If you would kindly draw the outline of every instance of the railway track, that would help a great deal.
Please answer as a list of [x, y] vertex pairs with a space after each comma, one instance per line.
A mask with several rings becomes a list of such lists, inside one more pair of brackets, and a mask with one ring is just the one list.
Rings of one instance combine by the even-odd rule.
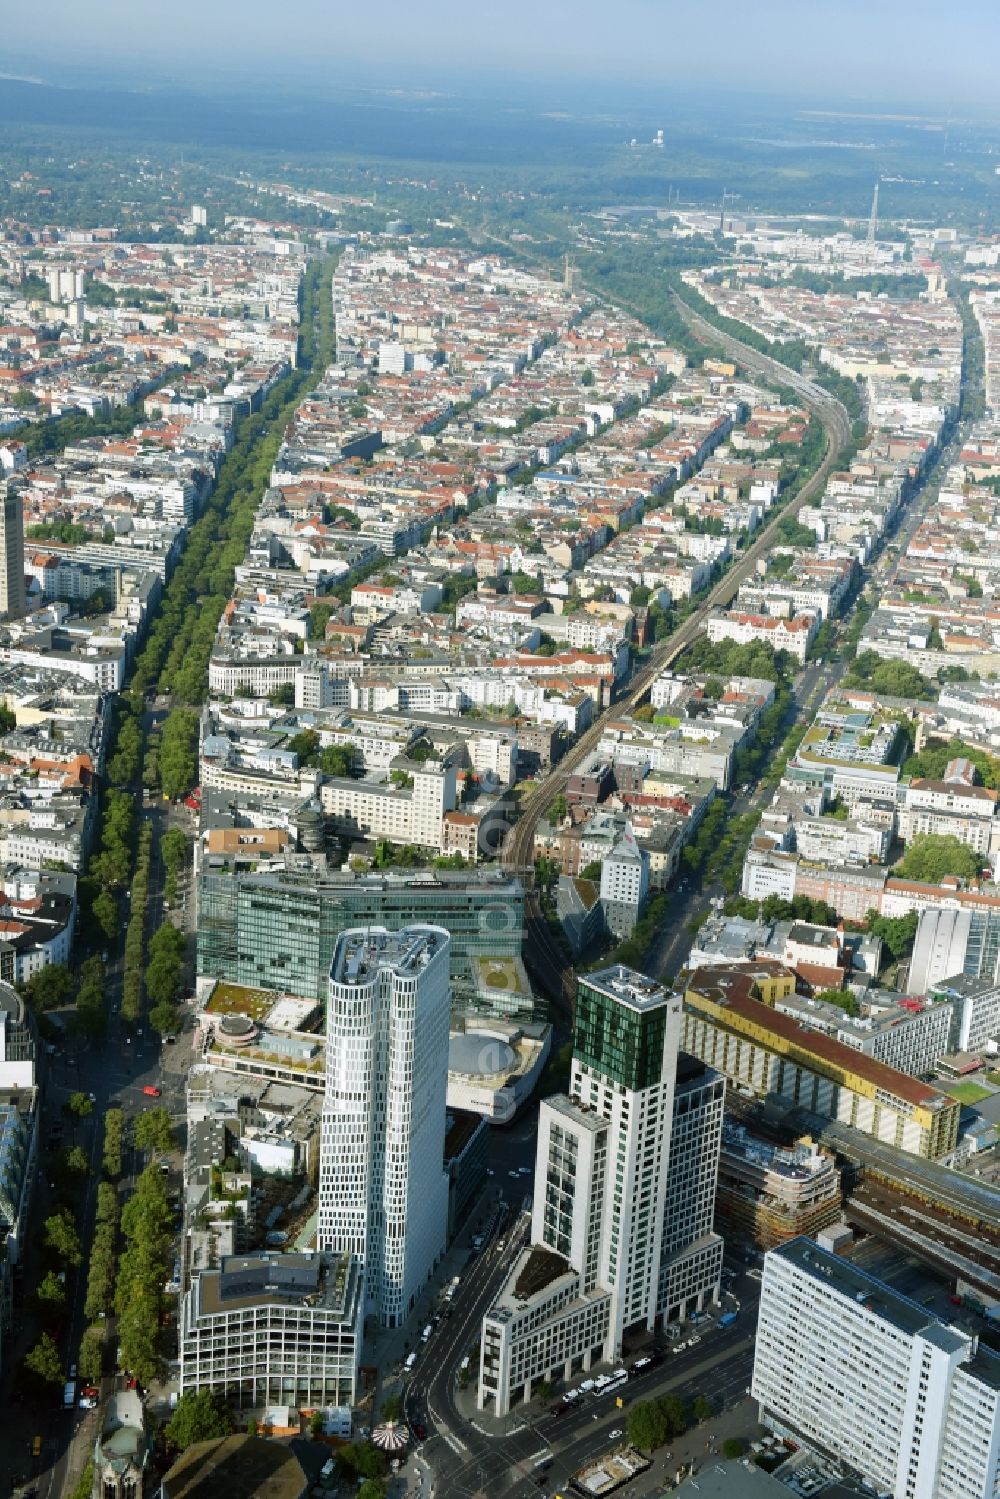
[[622, 696], [605, 709], [547, 777], [524, 799], [518, 819], [504, 841], [501, 862], [506, 871], [518, 874], [528, 886], [526, 917], [528, 965], [559, 1008], [572, 1004], [574, 984], [555, 939], [549, 931], [532, 886], [535, 830], [575, 771], [599, 743], [609, 722], [640, 705], [657, 676], [670, 667], [701, 633], [711, 612], [730, 603], [743, 583], [767, 555], [776, 538], [780, 521], [809, 504], [823, 489], [850, 435], [850, 418], [842, 404], [820, 386], [726, 334], [720, 333], [678, 298], [678, 306], [694, 330], [710, 338], [750, 373], [761, 375], [793, 389], [797, 397], [822, 424], [827, 436], [827, 450], [822, 462], [794, 499], [774, 516], [681, 625], [653, 649], [649, 657], [629, 681]]

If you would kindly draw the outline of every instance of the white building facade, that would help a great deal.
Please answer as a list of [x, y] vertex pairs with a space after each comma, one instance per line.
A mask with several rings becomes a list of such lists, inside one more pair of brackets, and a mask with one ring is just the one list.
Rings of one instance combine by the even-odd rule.
[[446, 1246], [448, 1185], [443, 1167], [449, 1042], [449, 934], [443, 928], [418, 925], [392, 933], [381, 927], [357, 928], [339, 936], [331, 967], [327, 1021], [326, 1087], [321, 1129], [318, 1248], [357, 1255], [364, 1267], [366, 1308], [388, 1327], [403, 1323]]
[[901, 1499], [992, 1499], [1000, 1485], [1000, 1355], [978, 1345], [975, 1335], [935, 1320], [928, 1311], [844, 1259], [821, 1249], [809, 1239], [798, 1238], [770, 1252], [765, 1260], [751, 1391], [770, 1425], [839, 1459], [880, 1491]]
[[479, 1408], [492, 1401], [497, 1415], [506, 1414], [516, 1390], [529, 1399], [533, 1382], [620, 1357], [626, 1331], [652, 1331], [658, 1320], [687, 1315], [719, 1291], [723, 1242], [711, 1229], [720, 1150], [724, 1084], [719, 1075], [690, 1057], [678, 1058], [681, 1023], [680, 999], [642, 975], [618, 965], [580, 979], [574, 1025], [574, 1051], [569, 1094], [544, 1100], [540, 1108], [530, 1246], [521, 1253], [503, 1290], [484, 1318], [480, 1360]]

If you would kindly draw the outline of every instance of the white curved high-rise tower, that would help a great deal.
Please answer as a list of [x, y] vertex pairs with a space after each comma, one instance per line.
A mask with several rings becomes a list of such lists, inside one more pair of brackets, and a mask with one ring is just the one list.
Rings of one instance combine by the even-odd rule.
[[448, 931], [430, 925], [414, 925], [393, 933], [380, 927], [349, 930], [339, 937], [331, 965], [327, 1020], [326, 1086], [322, 1120], [319, 1195], [318, 1248], [357, 1253], [364, 1267], [366, 1308], [386, 1326], [397, 1326], [405, 1319], [446, 1246], [448, 1185], [443, 1165], [450, 1009]]

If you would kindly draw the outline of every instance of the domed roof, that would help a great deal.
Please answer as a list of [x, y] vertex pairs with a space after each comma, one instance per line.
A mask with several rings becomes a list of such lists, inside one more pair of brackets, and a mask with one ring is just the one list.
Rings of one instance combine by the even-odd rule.
[[220, 1022], [219, 1029], [224, 1036], [231, 1038], [249, 1038], [255, 1033], [256, 1027], [252, 1019], [245, 1015], [239, 1014], [225, 1015]]
[[515, 1053], [509, 1045], [497, 1037], [484, 1032], [473, 1032], [452, 1034], [449, 1045], [449, 1071], [472, 1076], [496, 1076], [509, 1071], [515, 1060]]

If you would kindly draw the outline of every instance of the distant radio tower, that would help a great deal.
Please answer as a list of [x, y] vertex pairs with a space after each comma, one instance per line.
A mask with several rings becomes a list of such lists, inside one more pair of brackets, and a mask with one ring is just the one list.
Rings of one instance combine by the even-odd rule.
[[727, 189], [723, 188], [722, 199], [720, 210], [719, 233], [724, 235], [725, 229], [725, 205], [728, 194]]
[[874, 188], [873, 197], [867, 232], [867, 244], [870, 250], [875, 246], [878, 223], [878, 208], [880, 179], [877, 179]]

